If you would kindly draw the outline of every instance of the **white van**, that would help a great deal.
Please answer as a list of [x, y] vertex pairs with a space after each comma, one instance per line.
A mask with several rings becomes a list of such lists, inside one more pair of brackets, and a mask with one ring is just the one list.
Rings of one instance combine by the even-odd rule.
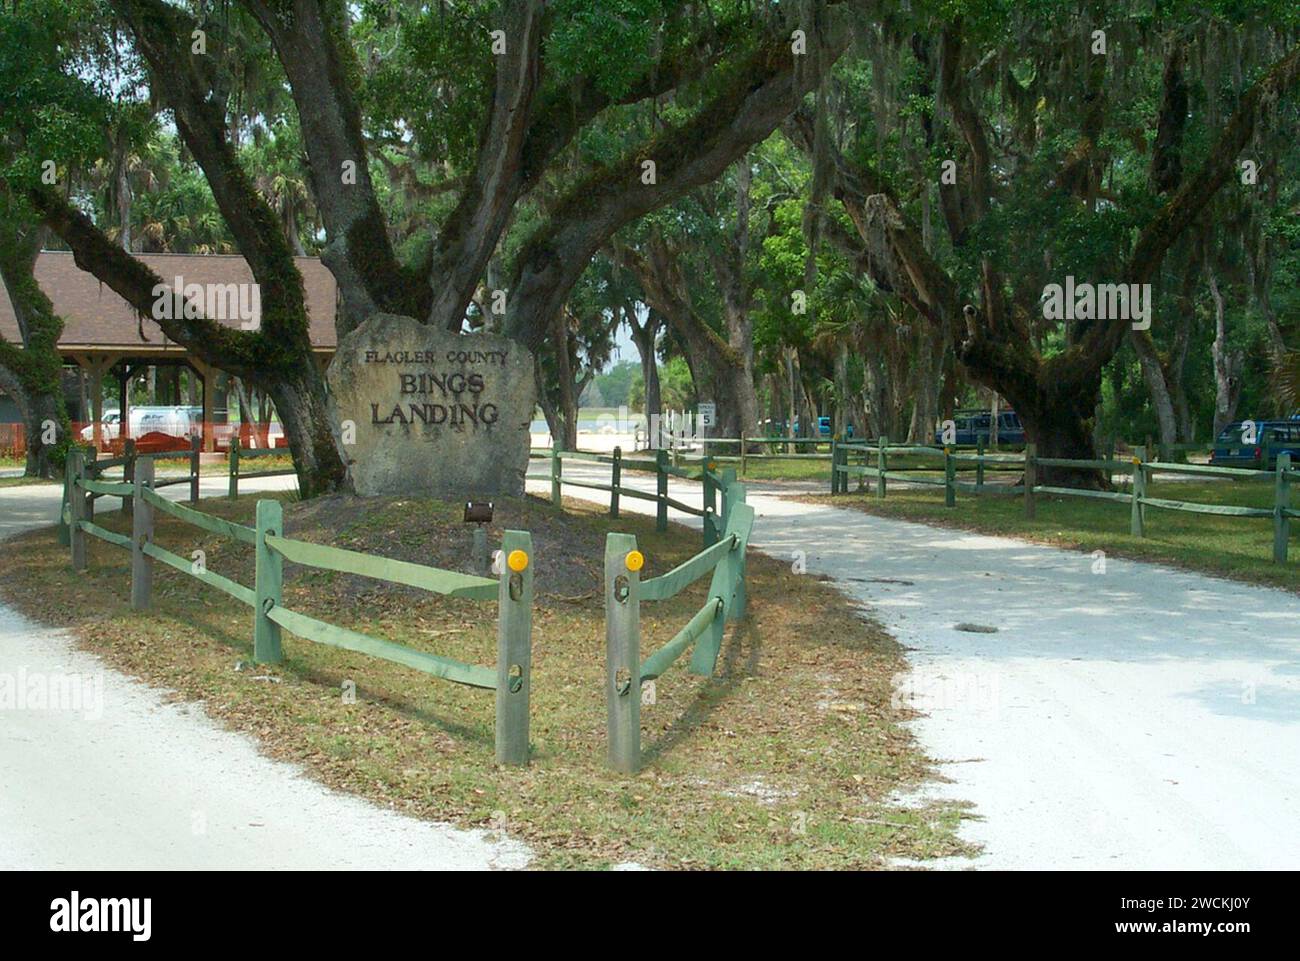
[[[159, 433], [178, 438], [202, 435], [202, 408], [183, 406], [136, 406], [129, 409], [129, 436], [136, 438], [148, 433]], [[102, 441], [106, 449], [109, 444], [119, 436], [121, 423], [120, 411], [105, 412], [102, 423]], [[81, 430], [82, 440], [89, 442], [93, 441], [94, 425], [88, 425]]]
[[[120, 412], [116, 410], [104, 412], [101, 424], [101, 436], [103, 444], [106, 450], [110, 442], [118, 437], [120, 428]], [[89, 424], [81, 430], [80, 435], [83, 441], [93, 442], [94, 434], [94, 424]]]
[[130, 435], [137, 438], [150, 433], [159, 433], [180, 438], [202, 435], [202, 407], [146, 407], [142, 406], [130, 409]]

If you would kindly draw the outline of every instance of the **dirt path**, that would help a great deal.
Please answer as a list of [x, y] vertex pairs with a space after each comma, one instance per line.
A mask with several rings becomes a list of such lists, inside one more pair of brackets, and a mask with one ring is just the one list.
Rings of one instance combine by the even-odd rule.
[[[1300, 801], [1300, 597], [1138, 562], [1108, 559], [1102, 574], [1091, 555], [864, 515], [859, 512], [796, 502], [756, 484], [749, 499], [758, 512], [752, 542], [758, 549], [834, 579], [849, 597], [862, 601], [910, 651], [913, 673], [900, 681], [899, 692], [926, 713], [913, 728], [950, 783], [934, 785], [934, 794], [972, 802], [974, 815], [962, 835], [985, 846], [982, 858], [944, 866], [995, 868], [1252, 869], [1300, 867], [1300, 834], [1294, 828]], [[672, 493], [687, 503], [699, 503], [698, 484], [672, 483]], [[605, 479], [598, 468], [565, 464], [565, 474]], [[625, 510], [653, 511], [653, 505], [624, 498]], [[652, 491], [652, 479], [625, 474], [631, 484]]]
[[[7, 607], [0, 606], [0, 684], [18, 685], [27, 693], [62, 691], [63, 710], [39, 709], [29, 695], [23, 707], [0, 704], [0, 869], [479, 869], [523, 867], [530, 853], [520, 844], [400, 815], [328, 789], [302, 775], [297, 767], [260, 756], [252, 739], [220, 728], [198, 706], [166, 703], [162, 693], [106, 667], [98, 658], [76, 649], [68, 635], [32, 624]], [[0, 488], [0, 538], [52, 522], [61, 492], [56, 486]], [[249, 482], [250, 490], [291, 485], [292, 477]], [[204, 496], [223, 493], [225, 481], [204, 483]], [[166, 490], [178, 499], [186, 493], [181, 485]]]

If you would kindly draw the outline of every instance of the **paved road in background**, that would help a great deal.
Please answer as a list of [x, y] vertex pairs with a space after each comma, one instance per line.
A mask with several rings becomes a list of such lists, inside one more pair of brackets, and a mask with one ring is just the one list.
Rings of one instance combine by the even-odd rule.
[[[523, 867], [530, 853], [520, 844], [400, 815], [310, 781], [297, 767], [260, 755], [252, 739], [220, 727], [195, 704], [166, 704], [163, 693], [113, 670], [93, 655], [77, 650], [68, 634], [34, 625], [9, 608], [0, 605], [0, 681], [61, 679], [79, 686], [87, 702], [100, 706], [79, 710], [0, 709], [0, 869], [479, 869]], [[51, 523], [58, 513], [59, 486], [0, 487], [0, 538]], [[250, 490], [292, 486], [292, 477], [245, 482]], [[226, 490], [224, 478], [203, 483], [202, 496], [218, 496]], [[177, 500], [187, 495], [187, 486], [162, 489]]]
[[[781, 560], [804, 559], [809, 573], [828, 575], [908, 647], [912, 671], [898, 691], [926, 714], [911, 726], [950, 783], [933, 783], [923, 795], [971, 802], [978, 820], [964, 822], [962, 836], [984, 846], [984, 856], [939, 866], [995, 868], [1245, 869], [1300, 868], [1300, 596], [1111, 557], [1097, 574], [1092, 555], [950, 530], [791, 501], [774, 485], [752, 485], [749, 499], [757, 514], [751, 545]], [[569, 461], [563, 473], [576, 479], [608, 481], [608, 468]], [[699, 484], [672, 481], [670, 494], [688, 504], [699, 504]], [[625, 483], [652, 492], [653, 476], [624, 472]], [[566, 487], [565, 495], [607, 502], [607, 494]], [[622, 509], [653, 513], [652, 503], [624, 498]], [[530, 483], [530, 490], [550, 492], [544, 481]], [[699, 524], [672, 511], [672, 519]]]

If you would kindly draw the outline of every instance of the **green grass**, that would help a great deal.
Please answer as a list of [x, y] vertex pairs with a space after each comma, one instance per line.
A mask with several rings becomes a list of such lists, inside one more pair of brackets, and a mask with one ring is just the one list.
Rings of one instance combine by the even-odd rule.
[[19, 476], [17, 477], [0, 477], [0, 488], [7, 487], [14, 487], [32, 485], [46, 485], [60, 483], [63, 481], [59, 480]]
[[[1023, 500], [1020, 496], [975, 496], [958, 491], [956, 508], [944, 508], [942, 489], [907, 489], [891, 486], [884, 501], [877, 500], [870, 486], [866, 494], [818, 495], [812, 499], [879, 515], [993, 534], [1005, 534], [1072, 549], [1164, 563], [1259, 584], [1300, 592], [1300, 544], [1293, 535], [1289, 564], [1272, 564], [1272, 521], [1268, 518], [1242, 518], [1194, 514], [1151, 507], [1146, 508], [1144, 538], [1130, 535], [1130, 506], [1125, 503], [1039, 495], [1035, 520], [1025, 519]], [[1193, 502], [1267, 508], [1273, 507], [1273, 475], [1263, 474], [1259, 480], [1180, 481], [1157, 478], [1148, 485], [1148, 496]], [[1300, 520], [1293, 523], [1294, 535], [1300, 535]]]
[[[899, 646], [828, 585], [757, 553], [748, 560], [750, 616], [730, 630], [714, 677], [690, 676], [680, 660], [655, 683], [655, 703], [642, 708], [644, 770], [634, 778], [611, 773], [605, 759], [603, 544], [608, 529], [634, 533], [647, 559], [645, 577], [666, 571], [699, 550], [699, 534], [676, 525], [658, 534], [651, 518], [631, 516], [612, 522], [587, 501], [566, 501], [564, 512], [539, 499], [499, 498], [491, 540], [506, 526], [533, 532], [537, 598], [534, 614], [531, 732], [533, 763], [524, 770], [493, 765], [493, 696], [372, 658], [284, 635], [285, 663], [252, 669], [249, 610], [181, 573], [156, 564], [152, 610], [129, 610], [129, 555], [92, 538], [87, 571], [74, 574], [51, 529], [22, 536], [14, 550], [0, 552], [0, 592], [32, 617], [71, 628], [84, 645], [120, 669], [198, 701], [229, 726], [255, 734], [267, 753], [299, 763], [324, 782], [416, 816], [505, 829], [535, 846], [541, 867], [602, 867], [630, 859], [650, 866], [716, 868], [859, 868], [888, 866], [890, 856], [923, 858], [967, 851], [955, 834], [964, 810], [947, 801], [914, 808], [893, 805], [891, 794], [919, 785], [932, 771], [903, 722], [911, 715], [891, 701], [893, 676], [906, 667]], [[360, 578], [286, 565], [283, 603], [315, 617], [471, 663], [495, 661], [494, 605], [443, 598]], [[447, 568], [461, 567], [470, 541], [458, 504], [422, 499], [328, 497], [297, 503], [284, 496], [288, 535]], [[158, 515], [157, 542], [185, 556], [201, 547], [209, 569], [251, 584], [252, 550]], [[674, 598], [642, 607], [642, 651], [647, 654], [671, 637], [703, 603], [708, 578]], [[203, 510], [248, 524], [255, 498], [205, 500]], [[122, 531], [126, 518], [111, 510], [96, 521]], [[348, 680], [356, 683], [355, 704], [339, 696]]]
[[[768, 455], [747, 457], [744, 474], [740, 474], [740, 462], [727, 461], [725, 466], [735, 467], [741, 480], [805, 481], [824, 482], [828, 491], [830, 483], [830, 456], [827, 450], [820, 459], [794, 459]], [[921, 467], [942, 468], [942, 457], [925, 454], [913, 455], [891, 454], [888, 461], [889, 468], [903, 470]], [[958, 462], [957, 472], [965, 480], [974, 480], [975, 464], [967, 462]], [[993, 476], [992, 467], [986, 467], [986, 476]], [[939, 476], [940, 470], [933, 470], [933, 476]]]
[[[277, 454], [248, 458], [241, 457], [239, 467], [241, 474], [274, 470], [290, 470], [294, 468], [292, 458], [287, 454], [281, 455]], [[210, 468], [206, 465], [202, 469], [203, 473], [211, 472], [221, 474], [228, 475], [228, 461], [220, 466], [214, 465]]]
[[737, 469], [739, 479], [743, 481], [784, 480], [791, 481], [819, 481], [825, 479], [829, 489], [830, 460], [828, 455], [823, 459], [817, 460], [791, 459], [765, 456], [760, 457], [752, 456], [747, 458], [744, 474], [740, 474], [740, 463], [730, 463], [726, 465]]

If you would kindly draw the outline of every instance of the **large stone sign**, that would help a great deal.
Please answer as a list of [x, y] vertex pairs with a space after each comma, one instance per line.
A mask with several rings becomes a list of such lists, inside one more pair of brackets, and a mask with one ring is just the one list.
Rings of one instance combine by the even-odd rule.
[[396, 314], [376, 314], [343, 338], [327, 373], [354, 488], [361, 495], [418, 494], [440, 496], [521, 495], [530, 444], [530, 425], [536, 407], [533, 359], [523, 346], [505, 337], [491, 334], [457, 335]]

